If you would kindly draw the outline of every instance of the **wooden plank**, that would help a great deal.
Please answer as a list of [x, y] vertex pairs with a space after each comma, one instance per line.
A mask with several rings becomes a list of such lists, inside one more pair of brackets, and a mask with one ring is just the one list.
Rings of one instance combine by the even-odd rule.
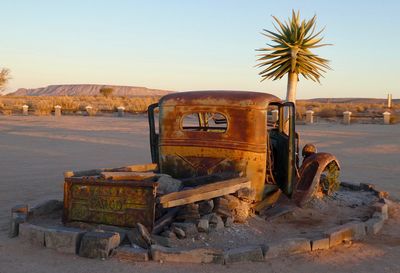
[[158, 165], [156, 164], [151, 163], [147, 164], [131, 165], [130, 165], [117, 168], [107, 169], [106, 169], [103, 171], [110, 172], [143, 172], [156, 171], [158, 167]]
[[283, 205], [280, 204], [266, 211], [264, 215], [263, 215], [267, 221], [271, 221], [285, 215], [293, 212], [298, 209], [299, 209], [299, 207], [293, 204], [289, 204]]
[[139, 181], [151, 178], [155, 176], [155, 174], [154, 173], [146, 172], [101, 172], [101, 177], [108, 180], [120, 181], [121, 180], [132, 180]]
[[160, 203], [163, 203], [169, 201], [187, 197], [198, 193], [207, 192], [215, 190], [222, 189], [240, 184], [249, 182], [249, 179], [245, 177], [241, 177], [239, 178], [235, 178], [216, 182], [204, 185], [198, 187], [185, 190], [177, 192], [166, 194], [160, 197]]
[[197, 188], [175, 192], [161, 196], [159, 199], [159, 203], [165, 208], [173, 207], [210, 199], [228, 194], [233, 193], [242, 188], [250, 187], [251, 183], [247, 178], [235, 178], [227, 180], [213, 183], [197, 187]]
[[74, 171], [68, 171], [64, 172], [64, 176], [65, 178], [70, 177], [75, 177], [92, 176], [96, 176], [100, 175], [103, 170], [104, 172], [104, 169], [94, 169], [90, 170]]
[[155, 222], [152, 232], [153, 234], [157, 234], [161, 232], [162, 231], [164, 227], [169, 225], [174, 221], [175, 217], [179, 211], [181, 209], [178, 207], [174, 207], [176, 208], [170, 208], [168, 212]]
[[156, 171], [158, 167], [157, 164], [150, 163], [148, 164], [144, 164], [132, 165], [115, 168], [106, 168], [98, 169], [86, 170], [70, 171], [66, 171], [64, 172], [64, 176], [65, 178], [72, 177], [95, 176], [99, 176], [103, 172], [149, 172]]
[[258, 213], [262, 212], [264, 209], [269, 207], [275, 204], [281, 195], [282, 191], [279, 189], [274, 192], [271, 193], [267, 196], [263, 200], [259, 202], [254, 206], [254, 210]]

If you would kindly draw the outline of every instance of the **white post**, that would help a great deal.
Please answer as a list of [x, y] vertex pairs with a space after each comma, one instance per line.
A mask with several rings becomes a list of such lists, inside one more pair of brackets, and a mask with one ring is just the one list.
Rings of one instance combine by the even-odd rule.
[[93, 107], [91, 106], [86, 106], [85, 108], [88, 116], [91, 116], [92, 115], [92, 111]]
[[26, 116], [28, 115], [28, 111], [29, 107], [28, 105], [23, 105], [22, 108], [22, 113], [25, 117]]
[[310, 110], [306, 111], [306, 123], [311, 124], [313, 124], [313, 116], [314, 112], [313, 110]]
[[387, 99], [387, 108], [389, 108], [389, 110], [392, 106], [392, 94], [388, 94]]
[[385, 125], [389, 125], [390, 123], [390, 119], [391, 113], [386, 111], [386, 112], [383, 113], [384, 123]]
[[126, 107], [120, 106], [118, 108], [117, 106], [118, 113], [118, 117], [123, 117], [124, 116], [124, 112], [125, 108]]
[[346, 112], [343, 112], [343, 123], [347, 125], [349, 125], [351, 122], [351, 116], [352, 112], [348, 111], [344, 111]]
[[61, 116], [61, 106], [59, 105], [57, 105], [54, 107], [55, 111], [55, 116]]
[[276, 110], [273, 110], [271, 111], [272, 115], [272, 122], [277, 122], [278, 121], [278, 117], [279, 111], [275, 109]]

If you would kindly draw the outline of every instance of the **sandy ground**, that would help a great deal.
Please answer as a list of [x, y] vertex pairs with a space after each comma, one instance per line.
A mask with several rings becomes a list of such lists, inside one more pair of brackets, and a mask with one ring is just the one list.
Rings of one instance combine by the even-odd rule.
[[[1, 168], [0, 189], [0, 272], [175, 272], [351, 272], [400, 272], [400, 206], [396, 204], [390, 212], [391, 216], [381, 233], [362, 242], [356, 242], [352, 245], [340, 246], [328, 251], [323, 251], [288, 257], [280, 257], [264, 263], [245, 263], [232, 266], [159, 264], [155, 263], [137, 264], [122, 263], [115, 260], [105, 261], [85, 259], [72, 255], [60, 254], [50, 250], [30, 247], [16, 239], [8, 239], [7, 234], [9, 211], [12, 206], [19, 203], [35, 204], [43, 200], [53, 198], [62, 199], [62, 171], [70, 169], [86, 169], [100, 167], [119, 166], [150, 161], [147, 128], [147, 120], [140, 116], [125, 118], [97, 117], [42, 117], [0, 116], [0, 164]], [[400, 187], [398, 183], [400, 179], [400, 126], [366, 125], [357, 125], [347, 126], [332, 124], [319, 124], [311, 126], [297, 126], [303, 143], [312, 142], [317, 144], [320, 151], [328, 151], [334, 153], [342, 163], [342, 181], [374, 183], [380, 188], [389, 191], [393, 199], [400, 200]]]

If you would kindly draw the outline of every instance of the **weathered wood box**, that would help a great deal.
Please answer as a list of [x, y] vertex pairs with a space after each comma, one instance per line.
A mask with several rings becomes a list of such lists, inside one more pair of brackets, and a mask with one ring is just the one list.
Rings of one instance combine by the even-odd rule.
[[150, 230], [153, 228], [155, 216], [156, 190], [159, 183], [150, 181], [114, 181], [96, 176], [85, 176], [81, 177], [69, 177], [65, 178], [64, 189], [64, 200], [63, 223], [74, 221], [78, 221], [128, 227], [135, 227], [137, 223], [141, 223]]

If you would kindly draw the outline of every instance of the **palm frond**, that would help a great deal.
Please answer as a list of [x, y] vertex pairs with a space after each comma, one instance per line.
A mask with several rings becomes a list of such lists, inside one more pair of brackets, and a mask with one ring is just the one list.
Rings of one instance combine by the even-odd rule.
[[2, 91], [5, 87], [7, 83], [9, 80], [10, 78], [11, 80], [10, 74], [10, 70], [7, 68], [2, 68], [0, 71], [0, 91]]

